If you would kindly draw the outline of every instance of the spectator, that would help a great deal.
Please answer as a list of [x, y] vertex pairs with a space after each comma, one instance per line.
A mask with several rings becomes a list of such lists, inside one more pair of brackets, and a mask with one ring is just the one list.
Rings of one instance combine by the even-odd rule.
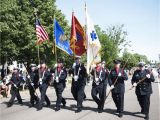
[[6, 86], [4, 80], [3, 82], [1, 75], [0, 77], [0, 93], [3, 97], [7, 97], [7, 91], [8, 87]]

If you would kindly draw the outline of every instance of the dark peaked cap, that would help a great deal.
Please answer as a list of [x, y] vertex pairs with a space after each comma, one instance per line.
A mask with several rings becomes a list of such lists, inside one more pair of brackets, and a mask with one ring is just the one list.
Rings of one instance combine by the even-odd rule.
[[30, 67], [36, 67], [36, 64], [30, 64]]
[[63, 63], [63, 59], [62, 58], [58, 58], [57, 61], [59, 63]]
[[39, 63], [41, 64], [45, 64], [47, 63], [43, 60]]
[[116, 60], [113, 61], [114, 64], [121, 64], [121, 60], [116, 59]]
[[138, 66], [141, 67], [145, 66], [145, 63], [144, 62], [140, 62], [139, 61]]
[[81, 56], [75, 56], [76, 61], [77, 59], [81, 59]]

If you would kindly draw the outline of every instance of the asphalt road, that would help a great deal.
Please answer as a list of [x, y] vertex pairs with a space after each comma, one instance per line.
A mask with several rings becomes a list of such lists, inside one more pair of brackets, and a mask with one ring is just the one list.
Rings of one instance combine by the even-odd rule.
[[[102, 113], [98, 113], [96, 107], [97, 109], [97, 107], [96, 103], [92, 100], [91, 93], [91, 86], [87, 85], [85, 89], [85, 90], [87, 97], [83, 104], [84, 108], [82, 112], [80, 113], [75, 113], [75, 107], [76, 103], [71, 94], [70, 90], [70, 86], [67, 86], [67, 87], [64, 92], [63, 96], [67, 99], [67, 102], [66, 107], [57, 112], [54, 111], [56, 97], [54, 88], [50, 87], [47, 92], [48, 95], [51, 101], [51, 105], [49, 108], [45, 107], [40, 111], [39, 110], [38, 112], [36, 108], [29, 108], [29, 93], [30, 92], [26, 91], [21, 92], [24, 104], [25, 105], [21, 106], [15, 102], [15, 103], [12, 107], [8, 108], [6, 106], [6, 102], [10, 99], [8, 98], [4, 98], [0, 99], [0, 120], [119, 120], [117, 119], [126, 120], [143, 120], [144, 115], [140, 114], [140, 109], [135, 93], [134, 88], [133, 90], [129, 90], [130, 86], [131, 88], [130, 80], [129, 80], [125, 83], [126, 85], [125, 99], [124, 108], [124, 114], [123, 118], [119, 118], [115, 113], [115, 109], [116, 109], [111, 97], [109, 96], [106, 101], [105, 103], [104, 112]], [[153, 94], [151, 95], [150, 114], [150, 120], [160, 120], [160, 88], [157, 86], [160, 86], [160, 79], [158, 82], [158, 78], [156, 78], [156, 82], [152, 83], [153, 90]], [[108, 92], [109, 91], [109, 87], [108, 86], [107, 91]]]

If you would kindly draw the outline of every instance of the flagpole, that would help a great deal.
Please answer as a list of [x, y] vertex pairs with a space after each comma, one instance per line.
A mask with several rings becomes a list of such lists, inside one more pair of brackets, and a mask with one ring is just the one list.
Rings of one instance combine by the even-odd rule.
[[8, 66], [7, 59], [7, 51], [6, 54], [6, 77], [8, 72], [7, 70]]
[[[85, 22], [86, 30], [86, 34], [87, 48], [87, 58], [88, 60], [88, 56], [89, 52], [88, 54], [89, 41], [87, 39], [87, 10], [86, 1], [85, 3]], [[93, 59], [91, 63], [91, 64], [88, 65], [89, 68], [88, 69], [92, 66], [91, 65], [94, 61], [95, 55], [94, 57], [93, 50], [93, 45], [91, 46], [92, 52], [93, 57], [92, 55]], [[91, 73], [89, 71], [91, 70], [88, 70], [89, 73], [87, 74]], [[88, 62], [87, 61], [87, 63], [88, 63]]]
[[[57, 62], [57, 53], [56, 44], [56, 40], [55, 35], [56, 37], [56, 32], [54, 28], [53, 41], [54, 39], [54, 44], [55, 56], [56, 64]], [[54, 25], [55, 21], [55, 14], [54, 17], [53, 25], [55, 28], [55, 23]]]
[[[55, 32], [56, 29], [54, 29], [53, 37], [54, 42], [54, 46], [55, 50], [54, 49], [55, 53], [55, 57], [56, 63], [57, 65], [57, 54], [56, 41], [56, 30]], [[55, 79], [57, 76], [57, 71], [58, 71], [56, 66], [55, 71]], [[55, 19], [56, 21], [55, 17], [55, 13], [54, 15], [54, 19], [53, 24], [54, 28], [55, 28]]]
[[[73, 21], [74, 20], [76, 19], [73, 18], [74, 16], [74, 10], [72, 8], [72, 25], [71, 28], [73, 30], [72, 28], [73, 28], [72, 26], [75, 25], [75, 21]], [[75, 39], [74, 42], [74, 57], [73, 55], [74, 59], [74, 63], [76, 59], [75, 56]], [[74, 75], [76, 75], [76, 69], [74, 67]], [[72, 34], [73, 31], [70, 33]], [[74, 30], [74, 32], [75, 30], [74, 28]], [[73, 37], [75, 37], [74, 35]]]
[[[39, 67], [38, 71], [39, 79], [39, 81], [41, 77], [40, 70], [40, 44], [38, 44], [38, 52], [37, 50], [38, 54], [37, 52], [38, 56], [38, 61]], [[37, 12], [37, 10], [33, 1], [31, 0], [30, 1], [30, 2], [32, 6], [34, 9], [34, 14], [36, 19], [38, 19]], [[37, 37], [37, 39], [38, 39], [38, 38]]]
[[40, 53], [39, 50], [40, 52], [39, 48], [40, 48], [38, 44], [38, 63], [40, 66]]
[[[76, 41], [74, 39], [74, 61], [75, 59], [75, 54], [76, 56], [75, 51], [75, 43]], [[74, 17], [73, 19], [74, 15], [74, 10], [72, 8], [72, 14], [73, 18], [72, 16], [72, 23], [74, 19]]]
[[[38, 54], [37, 52], [38, 58], [39, 71], [38, 69], [39, 76], [39, 80], [41, 78], [40, 71], [40, 44], [38, 44], [38, 52], [37, 50]], [[36, 19], [38, 19], [37, 12], [37, 10], [34, 6], [34, 12]]]
[[[88, 46], [89, 46], [89, 43], [87, 39], [87, 16], [86, 16], [86, 9], [88, 9], [86, 8], [86, 2], [85, 2], [85, 38], [87, 43], [88, 43], [86, 44], [87, 46], [86, 46], [87, 47], [87, 51], [86, 54], [87, 54], [87, 59], [88, 59]], [[87, 70], [88, 71], [88, 75], [90, 73], [89, 70]], [[88, 65], [88, 62], [87, 62], [87, 66], [90, 66]], [[87, 68], [87, 69], [89, 69]], [[88, 60], [87, 61], [88, 61]]]
[[[85, 16], [85, 36], [87, 44], [86, 43], [87, 47], [88, 49], [88, 47], [87, 34], [87, 19], [86, 15]], [[85, 3], [85, 14], [86, 14], [86, 2]]]

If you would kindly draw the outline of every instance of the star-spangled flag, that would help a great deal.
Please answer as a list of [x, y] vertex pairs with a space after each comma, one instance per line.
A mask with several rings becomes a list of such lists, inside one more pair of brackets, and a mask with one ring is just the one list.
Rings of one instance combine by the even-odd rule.
[[36, 19], [36, 30], [37, 42], [35, 43], [40, 44], [45, 41], [49, 39], [49, 37], [47, 33], [43, 27], [40, 23], [38, 19]]
[[87, 39], [88, 37], [87, 42], [87, 71], [89, 74], [89, 70], [92, 64], [95, 64], [101, 62], [101, 54], [100, 56], [101, 45], [97, 34], [95, 30], [94, 25], [88, 14], [87, 9], [86, 7], [85, 10], [86, 14], [87, 28]]

